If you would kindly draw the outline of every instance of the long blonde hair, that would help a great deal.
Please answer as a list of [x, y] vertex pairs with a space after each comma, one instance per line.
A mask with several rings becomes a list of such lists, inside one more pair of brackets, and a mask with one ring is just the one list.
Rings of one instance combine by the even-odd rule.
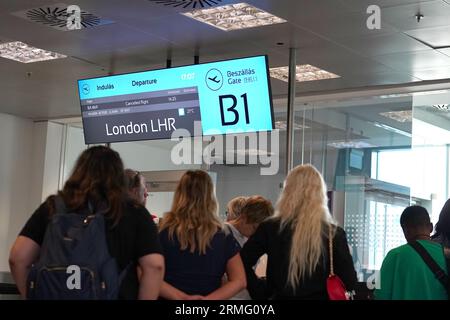
[[320, 173], [312, 165], [299, 165], [292, 170], [288, 175], [285, 181], [285, 185], [277, 204], [277, 208], [275, 218], [279, 218], [281, 222], [281, 229], [288, 227], [292, 228], [293, 233], [291, 242], [290, 257], [288, 276], [288, 283], [295, 289], [303, 278], [312, 275], [318, 264], [324, 251], [323, 242], [323, 236], [330, 226], [333, 221], [328, 209], [325, 183]]
[[170, 211], [166, 213], [160, 225], [160, 230], [168, 229], [169, 239], [173, 239], [174, 233], [180, 244], [180, 250], [188, 249], [193, 253], [196, 249], [202, 254], [206, 254], [206, 249], [216, 232], [222, 228], [222, 224], [219, 219], [217, 213], [218, 207], [211, 179], [207, 173], [201, 170], [188, 170], [182, 177], [179, 182], [175, 192], [172, 206]]

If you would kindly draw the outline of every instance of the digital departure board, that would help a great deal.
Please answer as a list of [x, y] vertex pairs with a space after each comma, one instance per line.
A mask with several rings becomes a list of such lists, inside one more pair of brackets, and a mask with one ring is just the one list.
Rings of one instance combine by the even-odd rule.
[[269, 131], [273, 129], [273, 115], [267, 56], [252, 57], [164, 69], [81, 80], [78, 81], [78, 86], [85, 139], [86, 144], [159, 139], [170, 139], [174, 129], [184, 129], [194, 136], [194, 122], [201, 122], [202, 135]]

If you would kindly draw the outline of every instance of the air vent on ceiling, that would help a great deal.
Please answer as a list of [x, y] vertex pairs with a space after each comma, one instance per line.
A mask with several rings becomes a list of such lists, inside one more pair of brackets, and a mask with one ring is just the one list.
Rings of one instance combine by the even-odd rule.
[[150, 0], [148, 1], [167, 6], [185, 8], [191, 8], [195, 9], [202, 8], [206, 8], [211, 7], [218, 4], [222, 2], [222, 0]]
[[[12, 13], [12, 15], [34, 22], [48, 26], [61, 31], [70, 31], [67, 27], [67, 20], [71, 13], [66, 12], [69, 5], [62, 3], [54, 4], [25, 10]], [[81, 6], [81, 29], [88, 28], [113, 23], [113, 21], [102, 18], [86, 11], [85, 12]]]

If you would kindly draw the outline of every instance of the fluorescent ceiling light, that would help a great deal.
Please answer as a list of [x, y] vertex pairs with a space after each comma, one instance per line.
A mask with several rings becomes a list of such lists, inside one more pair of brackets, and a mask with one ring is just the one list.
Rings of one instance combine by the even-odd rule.
[[29, 63], [41, 61], [57, 59], [62, 58], [66, 58], [66, 56], [61, 54], [33, 47], [26, 44], [22, 42], [17, 41], [13, 42], [4, 43], [0, 44], [0, 57], [6, 58], [24, 63]]
[[394, 94], [382, 95], [378, 96], [383, 99], [393, 98], [408, 97], [412, 95], [413, 94], [408, 93], [405, 93], [401, 94]]
[[[281, 121], [275, 121], [275, 128], [281, 130], [286, 130], [287, 128], [287, 122], [283, 120]], [[302, 129], [308, 129], [311, 128], [305, 125], [299, 124], [294, 122], [294, 124], [293, 126], [295, 130]]]
[[430, 95], [446, 93], [449, 91], [447, 90], [436, 90], [432, 91], [426, 91], [420, 92], [406, 93], [396, 94], [380, 95], [379, 97], [384, 99], [389, 98], [407, 97], [410, 96], [419, 96]]
[[404, 110], [400, 111], [396, 111], [384, 112], [380, 113], [380, 115], [393, 120], [403, 123], [408, 122], [412, 122], [412, 110]]
[[380, 123], [376, 122], [372, 123], [377, 127], [384, 129], [391, 132], [406, 136], [407, 137], [411, 138], [412, 136], [411, 134], [402, 130], [400, 130], [396, 128]]
[[437, 94], [447, 93], [450, 91], [446, 90], [435, 90], [433, 91], [416, 92], [412, 94], [415, 96], [432, 95]]
[[436, 104], [434, 105], [433, 106], [433, 107], [441, 111], [450, 111], [450, 107], [449, 104]]
[[210, 25], [225, 31], [237, 30], [241, 29], [257, 27], [287, 22], [287, 21], [262, 10], [245, 3], [239, 3], [237, 4], [233, 4], [210, 8], [211, 9], [205, 9], [195, 10], [191, 12], [181, 13], [184, 15], [191, 18]]
[[359, 140], [350, 140], [348, 141], [332, 142], [327, 144], [328, 146], [333, 147], [338, 149], [351, 148], [370, 148], [377, 147], [365, 141]]
[[[308, 64], [304, 65], [296, 65], [296, 82], [322, 80], [326, 79], [339, 78], [340, 76], [327, 71]], [[282, 67], [270, 68], [270, 76], [274, 78], [278, 79], [282, 81], [288, 82], [288, 69], [290, 69], [286, 66]]]

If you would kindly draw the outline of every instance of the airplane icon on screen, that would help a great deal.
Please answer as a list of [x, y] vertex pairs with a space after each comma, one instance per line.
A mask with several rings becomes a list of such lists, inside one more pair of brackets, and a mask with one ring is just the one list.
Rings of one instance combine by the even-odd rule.
[[208, 79], [216, 83], [220, 83], [220, 80], [217, 80], [217, 74], [215, 77], [211, 78], [209, 77]]

